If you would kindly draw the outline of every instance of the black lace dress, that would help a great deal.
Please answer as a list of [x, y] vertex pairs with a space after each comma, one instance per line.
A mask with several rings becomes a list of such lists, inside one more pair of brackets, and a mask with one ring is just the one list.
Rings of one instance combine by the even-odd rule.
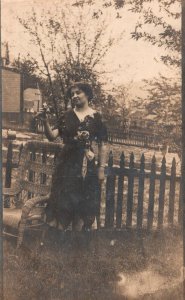
[[[55, 219], [58, 224], [62, 224], [63, 228], [67, 228], [73, 219], [76, 214], [83, 219], [85, 227], [91, 227], [92, 223], [94, 222], [97, 209], [97, 188], [98, 180], [95, 162], [95, 157], [93, 157], [92, 141], [99, 143], [107, 141], [107, 131], [105, 125], [102, 121], [100, 113], [96, 112], [85, 117], [84, 121], [80, 122], [75, 112], [70, 108], [64, 115], [60, 117], [55, 128], [58, 128], [60, 136], [62, 137], [64, 144], [63, 150], [61, 152], [58, 157], [52, 183], [51, 194], [51, 198], [46, 210], [47, 221], [50, 222]], [[90, 152], [90, 160], [89, 156], [85, 154]]]

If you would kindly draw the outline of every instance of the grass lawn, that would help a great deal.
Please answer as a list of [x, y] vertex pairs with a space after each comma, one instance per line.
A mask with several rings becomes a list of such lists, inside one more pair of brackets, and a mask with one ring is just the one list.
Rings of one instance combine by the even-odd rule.
[[89, 300], [153, 299], [159, 299], [163, 300], [168, 299], [182, 299], [181, 271], [182, 261], [182, 244], [181, 235], [177, 232], [166, 232], [139, 237], [134, 232], [108, 232], [110, 233], [102, 232], [90, 236], [81, 233], [75, 234], [69, 233], [64, 236], [63, 234], [52, 230], [49, 233], [43, 246], [39, 247], [38, 238], [32, 238], [28, 233], [25, 240], [24, 248], [17, 253], [15, 250], [15, 244], [13, 240], [4, 240], [4, 300]]

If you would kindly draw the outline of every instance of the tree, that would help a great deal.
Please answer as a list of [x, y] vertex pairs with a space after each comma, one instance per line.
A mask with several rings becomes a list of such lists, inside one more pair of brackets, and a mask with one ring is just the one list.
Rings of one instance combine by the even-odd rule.
[[[181, 58], [181, 35], [180, 22], [179, 22], [181, 15], [181, 0], [172, 0], [168, 1], [164, 0], [160, 0], [156, 1], [152, 0], [129, 0], [124, 2], [124, 6], [137, 15], [139, 19], [131, 35], [136, 41], [141, 40], [161, 48], [161, 61], [168, 66], [173, 67], [177, 74], [175, 78], [169, 78], [159, 74], [159, 77], [152, 80], [145, 80], [145, 89], [148, 93], [147, 100], [137, 99], [136, 103], [138, 111], [143, 113], [145, 110], [145, 116], [155, 113], [155, 120], [159, 127], [161, 128], [160, 133], [163, 137], [164, 142], [176, 147], [178, 154], [181, 149], [180, 141], [181, 139], [181, 78], [180, 74]], [[117, 5], [117, 10], [123, 7], [122, 3], [121, 6]], [[133, 101], [131, 105], [133, 108]]]
[[103, 108], [102, 106], [103, 113], [106, 117], [109, 126], [112, 127], [119, 128], [123, 128], [125, 125], [125, 121], [128, 117], [129, 113], [129, 104], [128, 106], [129, 98], [129, 85], [126, 86], [122, 85], [111, 89], [113, 90], [111, 90], [105, 97], [105, 98], [103, 102]]
[[[161, 60], [163, 63], [176, 69], [176, 78], [168, 78], [160, 74], [158, 78], [154, 78], [153, 80], [145, 81], [145, 88], [148, 93], [148, 97], [146, 101], [141, 100], [140, 105], [145, 107], [147, 114], [154, 113], [156, 114], [156, 121], [160, 128], [160, 133], [163, 137], [163, 141], [167, 143], [165, 144], [172, 145], [179, 154], [181, 151], [181, 78], [180, 74], [181, 56], [181, 33], [179, 21], [181, 14], [181, 2], [172, 0], [171, 1], [161, 0], [158, 1], [158, 10], [155, 10], [152, 5], [153, 1], [145, 0], [131, 1], [133, 6], [131, 10], [135, 13], [140, 13], [142, 17], [135, 27], [135, 29], [131, 34], [133, 39], [137, 41], [141, 39], [152, 44], [157, 46], [166, 51], [166, 53], [161, 55]], [[153, 34], [152, 29], [156, 27], [158, 34]]]
[[[181, 0], [157, 0], [159, 1], [153, 0], [103, 0], [102, 3], [101, 8], [96, 10], [96, 17], [98, 18], [104, 12], [106, 8], [111, 8], [115, 9], [115, 18], [121, 18], [125, 10], [128, 10], [134, 13], [136, 17], [136, 24], [134, 29], [131, 33], [132, 38], [138, 41], [140, 39], [167, 50], [167, 53], [161, 55], [161, 60], [168, 65], [181, 66], [181, 58], [180, 54], [181, 50], [181, 30], [179, 22], [181, 15]], [[97, 2], [94, 0], [87, 1], [85, 0], [76, 1], [75, 5], [80, 6], [88, 5], [92, 5]], [[155, 27], [155, 31], [153, 30]]]
[[25, 18], [19, 17], [20, 22], [30, 37], [30, 41], [35, 47], [35, 53], [28, 53], [29, 60], [31, 61], [35, 69], [35, 73], [46, 78], [49, 87], [48, 91], [55, 107], [56, 114], [58, 114], [58, 105], [62, 102], [66, 110], [69, 100], [65, 97], [66, 91], [72, 79], [74, 81], [83, 79], [92, 81], [100, 95], [101, 86], [98, 77], [100, 75], [96, 69], [97, 65], [100, 64], [112, 45], [118, 40], [110, 36], [107, 31], [107, 24], [105, 18], [91, 18], [94, 9], [84, 12], [83, 8], [76, 6], [72, 6], [66, 3], [62, 8], [58, 6], [52, 11], [47, 11], [43, 9], [42, 13], [39, 17], [33, 8], [32, 13]]
[[180, 141], [181, 139], [181, 87], [178, 82], [174, 81], [174, 79], [166, 77], [160, 74], [160, 76], [151, 80], [144, 80], [144, 89], [147, 93], [146, 99], [141, 99], [139, 98], [134, 101], [135, 103], [131, 102], [131, 107], [135, 107], [135, 110], [142, 112], [142, 119], [146, 118], [152, 115], [154, 117], [153, 121], [155, 122], [158, 135], [162, 137], [162, 141], [167, 145], [171, 146], [176, 149], [177, 152], [180, 153], [181, 145]]
[[149, 80], [144, 80], [145, 84], [145, 89], [148, 93], [147, 99], [143, 101], [141, 105], [146, 109], [146, 114], [152, 114], [152, 113], [156, 114], [156, 120], [162, 124], [169, 124], [173, 125], [177, 124], [180, 125], [179, 115], [181, 110], [180, 99], [180, 87], [177, 82], [176, 82], [170, 78], [160, 75], [160, 77]]
[[[165, 64], [177, 67], [181, 66], [181, 58], [180, 54], [181, 50], [181, 34], [180, 25], [177, 21], [175, 25], [175, 20], [179, 20], [181, 16], [181, 0], [172, 0], [168, 1], [164, 0], [159, 0], [157, 4], [157, 8], [153, 6], [157, 1], [149, 0], [131, 0], [129, 4], [131, 6], [130, 10], [141, 15], [140, 18], [135, 27], [135, 30], [131, 34], [133, 39], [137, 41], [140, 39], [167, 50], [167, 54], [161, 55], [161, 59]], [[152, 32], [155, 26], [155, 34]]]

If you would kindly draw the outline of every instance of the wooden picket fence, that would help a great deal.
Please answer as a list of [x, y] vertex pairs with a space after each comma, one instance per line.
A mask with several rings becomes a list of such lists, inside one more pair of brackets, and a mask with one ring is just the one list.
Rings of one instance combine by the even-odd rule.
[[150, 170], [145, 170], [145, 157], [143, 153], [140, 162], [140, 168], [135, 168], [134, 156], [133, 152], [130, 156], [130, 159], [128, 167], [125, 166], [125, 158], [124, 153], [121, 154], [119, 166], [114, 166], [113, 153], [110, 152], [107, 170], [106, 191], [105, 216], [105, 227], [128, 228], [135, 227], [138, 229], [146, 228], [150, 230], [153, 228], [161, 229], [167, 225], [173, 226], [181, 224], [182, 218], [181, 191], [181, 177], [176, 174], [176, 162], [173, 158], [170, 175], [166, 173], [166, 161], [164, 156], [159, 173], [157, 169], [156, 159], [153, 155]]
[[[136, 164], [133, 153], [130, 155], [129, 162], [126, 161], [124, 153], [121, 153], [119, 165], [114, 165], [114, 160], [113, 153], [110, 152], [106, 170], [106, 177], [104, 183], [98, 188], [99, 206], [97, 214], [97, 227], [122, 229], [127, 228], [148, 229], [146, 230], [157, 229], [161, 229], [166, 226], [180, 226], [182, 219], [181, 188], [181, 178], [176, 171], [176, 162], [174, 158], [171, 167], [171, 172], [167, 173], [165, 156], [163, 159], [159, 170], [158, 170], [155, 156], [153, 156], [150, 167], [146, 169], [145, 158], [144, 154], [141, 154], [140, 165]], [[3, 162], [4, 182], [4, 187], [10, 187], [12, 182], [12, 175], [18, 166], [22, 145], [17, 151], [16, 162], [14, 158], [15, 150], [12, 142], [9, 142], [7, 152]]]

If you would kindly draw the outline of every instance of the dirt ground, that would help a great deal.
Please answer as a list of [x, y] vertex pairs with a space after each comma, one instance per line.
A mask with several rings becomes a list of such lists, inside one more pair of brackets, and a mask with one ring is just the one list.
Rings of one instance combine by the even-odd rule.
[[182, 299], [182, 245], [182, 241], [180, 233], [175, 231], [139, 236], [135, 233], [127, 231], [119, 232], [95, 232], [90, 234], [81, 232], [75, 233], [69, 232], [64, 234], [53, 229], [48, 232], [43, 246], [40, 246], [40, 240], [39, 235], [34, 238], [27, 232], [24, 247], [18, 252], [15, 251], [15, 242], [14, 238], [5, 239], [4, 244], [4, 300], [91, 300], [95, 300], [152, 299], [159, 299], [163, 300], [168, 299]]

